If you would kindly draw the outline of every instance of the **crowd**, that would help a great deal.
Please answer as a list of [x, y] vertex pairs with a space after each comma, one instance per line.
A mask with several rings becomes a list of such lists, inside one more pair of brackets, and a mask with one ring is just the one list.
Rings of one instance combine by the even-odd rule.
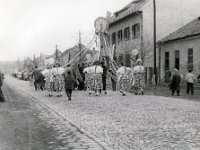
[[112, 69], [112, 65], [108, 68], [105, 61], [95, 61], [93, 65], [79, 64], [68, 65], [65, 69], [58, 64], [52, 66], [48, 66], [44, 71], [39, 70], [37, 66], [34, 69], [31, 76], [34, 83], [35, 90], [43, 90], [45, 89], [49, 91], [49, 97], [52, 97], [54, 92], [57, 93], [57, 97], [62, 96], [62, 91], [64, 90], [69, 100], [71, 100], [72, 92], [75, 89], [84, 91], [89, 90], [89, 94], [95, 93], [96, 97], [102, 93], [107, 94], [107, 84], [108, 72], [111, 79], [112, 87], [112, 91], [116, 91], [118, 84], [119, 89], [123, 96], [127, 95], [126, 94], [127, 86], [131, 85], [131, 88], [135, 90], [135, 94], [139, 94], [143, 95], [144, 91], [143, 92], [144, 82], [144, 69], [141, 59], [138, 59], [135, 66], [133, 68], [125, 67], [122, 62], [121, 65], [116, 72], [116, 70]]
[[[112, 65], [108, 68], [104, 61], [100, 62], [101, 61], [97, 61], [91, 66], [85, 65], [84, 63], [80, 64], [69, 65], [65, 69], [58, 64], [52, 66], [48, 66], [44, 71], [39, 70], [36, 65], [30, 76], [30, 83], [33, 83], [35, 90], [48, 90], [49, 94], [49, 97], [52, 97], [54, 91], [58, 97], [62, 96], [62, 91], [65, 91], [66, 95], [70, 101], [72, 96], [72, 91], [76, 89], [81, 91], [82, 90], [84, 91], [89, 90], [89, 94], [92, 94], [93, 90], [97, 96], [103, 92], [107, 94], [107, 81], [108, 73], [111, 80], [112, 86], [112, 90], [116, 92], [117, 86], [124, 97], [128, 87], [131, 87], [131, 91], [132, 89], [136, 95], [144, 95], [144, 66], [142, 66], [142, 59], [137, 59], [133, 68], [125, 67], [122, 62], [117, 71], [112, 69]], [[172, 95], [180, 96], [181, 82], [182, 78], [180, 74], [178, 69], [173, 69], [172, 72], [168, 70], [165, 73], [165, 82], [169, 82], [169, 87], [171, 91]], [[186, 89], [186, 93], [189, 94], [194, 95], [194, 85], [195, 81], [200, 79], [199, 75], [196, 79], [191, 69], [186, 75], [185, 80], [187, 88]], [[4, 75], [0, 72], [0, 103], [5, 101], [1, 88], [3, 84]]]

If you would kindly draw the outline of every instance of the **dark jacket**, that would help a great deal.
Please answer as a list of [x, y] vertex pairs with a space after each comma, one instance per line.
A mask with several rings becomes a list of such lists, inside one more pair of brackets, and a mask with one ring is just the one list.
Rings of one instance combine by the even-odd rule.
[[172, 77], [172, 79], [170, 85], [170, 89], [173, 90], [173, 89], [176, 90], [180, 90], [180, 86], [181, 78], [180, 74], [174, 74]]
[[103, 71], [102, 77], [105, 78], [107, 77], [107, 67], [104, 65], [102, 65]]
[[33, 71], [32, 76], [32, 78], [33, 76], [36, 81], [40, 79], [40, 74], [41, 76], [39, 69], [38, 71], [37, 69]]
[[65, 89], [69, 89], [73, 90], [74, 88], [74, 84], [77, 84], [77, 82], [74, 77], [70, 74], [70, 76], [66, 71], [63, 75], [64, 77], [65, 85]]

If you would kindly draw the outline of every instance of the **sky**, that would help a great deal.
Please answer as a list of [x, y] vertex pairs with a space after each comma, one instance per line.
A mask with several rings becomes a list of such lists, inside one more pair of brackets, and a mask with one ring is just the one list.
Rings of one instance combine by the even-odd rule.
[[41, 53], [48, 54], [52, 54], [55, 50], [55, 45], [58, 45], [58, 49], [62, 51], [62, 52], [68, 48], [72, 47], [78, 43], [78, 32], [81, 31], [82, 35], [82, 42], [88, 43], [94, 32], [94, 22], [97, 17], [102, 16], [106, 16], [107, 10], [114, 12], [120, 9], [133, 0], [0, 0], [0, 61], [17, 60], [19, 56], [21, 60], [22, 59], [28, 56], [33, 58], [34, 53], [37, 57]]
[[[85, 44], [90, 41], [94, 32], [94, 23], [95, 19], [101, 16], [105, 17], [107, 11], [113, 12], [118, 11], [133, 0], [0, 0], [0, 61], [17, 60], [19, 56], [21, 60], [25, 58], [25, 57], [29, 57], [33, 58], [34, 54], [39, 57], [40, 53], [47, 54], [52, 54], [55, 50], [55, 46], [58, 45], [58, 49], [63, 52], [67, 49], [72, 47], [78, 43], [78, 32], [81, 31], [82, 38], [82, 42]], [[159, 9], [161, 13], [162, 9], [166, 10], [170, 7], [174, 7], [174, 10], [177, 10], [174, 15], [184, 12], [187, 13], [189, 10], [192, 14], [196, 13], [196, 15], [190, 17], [187, 21], [191, 20], [194, 17], [200, 16], [200, 0], [156, 0], [161, 4]]]

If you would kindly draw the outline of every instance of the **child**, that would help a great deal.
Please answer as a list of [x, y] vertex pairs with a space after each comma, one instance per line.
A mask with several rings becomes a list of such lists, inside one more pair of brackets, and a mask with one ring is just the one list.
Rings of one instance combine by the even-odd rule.
[[65, 87], [65, 91], [69, 101], [71, 100], [72, 93], [74, 86], [74, 84], [77, 84], [78, 85], [77, 79], [76, 81], [75, 78], [74, 78], [70, 69], [68, 69], [64, 72], [63, 76], [64, 74]]

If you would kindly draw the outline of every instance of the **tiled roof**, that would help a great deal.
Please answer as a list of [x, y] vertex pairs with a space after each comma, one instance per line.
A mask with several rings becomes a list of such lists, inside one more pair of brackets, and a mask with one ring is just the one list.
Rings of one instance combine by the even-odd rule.
[[140, 8], [148, 2], [150, 0], [135, 0], [133, 1], [120, 10], [114, 13], [114, 16], [109, 19], [109, 24], [111, 24], [122, 19], [127, 16], [132, 14], [138, 11], [140, 11]]
[[[75, 45], [75, 46], [66, 50], [61, 54], [64, 55], [65, 55], [72, 51], [77, 51], [78, 53], [79, 49], [78, 45]], [[85, 45], [81, 44], [81, 48], [84, 49], [88, 50], [89, 51], [90, 51]]]
[[185, 38], [197, 35], [200, 35], [200, 17], [198, 17], [198, 18], [187, 24], [181, 28], [169, 35], [158, 42], [159, 43], [163, 43], [172, 41]]

